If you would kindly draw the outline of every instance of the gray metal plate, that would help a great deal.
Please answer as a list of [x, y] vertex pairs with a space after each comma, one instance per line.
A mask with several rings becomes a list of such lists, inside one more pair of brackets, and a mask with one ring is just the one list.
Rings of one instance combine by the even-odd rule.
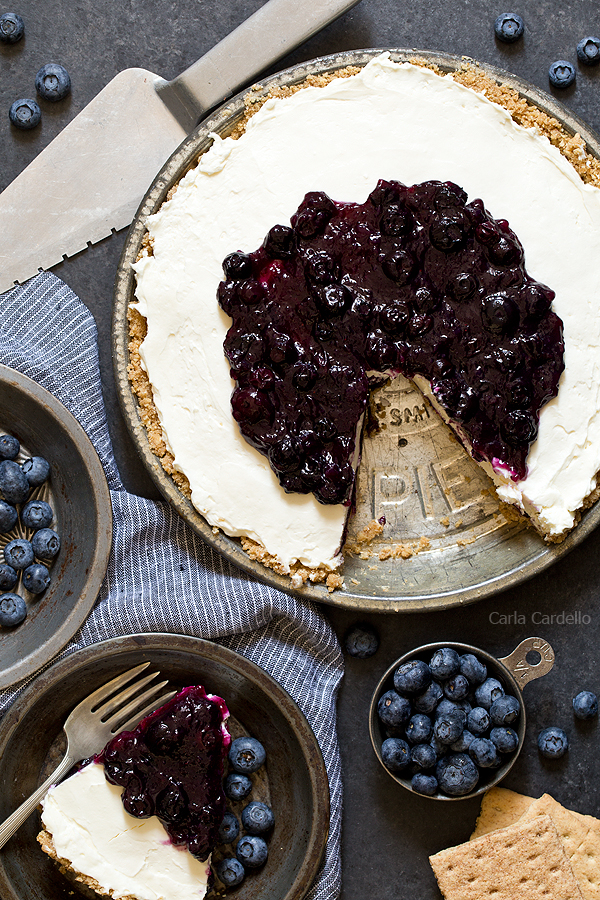
[[[158, 210], [168, 191], [210, 145], [212, 131], [226, 136], [245, 112], [242, 93], [203, 122], [167, 162], [141, 204], [126, 241], [116, 279], [113, 316], [113, 349], [117, 390], [129, 431], [149, 472], [161, 492], [204, 539], [242, 569], [273, 586], [319, 602], [373, 612], [416, 612], [467, 604], [521, 582], [548, 567], [583, 540], [599, 521], [599, 504], [587, 511], [575, 531], [560, 545], [546, 545], [536, 533], [521, 522], [503, 516], [488, 479], [472, 461], [415, 387], [401, 377], [378, 390], [371, 403], [380, 429], [364, 441], [358, 483], [356, 512], [349, 522], [348, 537], [351, 542], [369, 521], [385, 517], [384, 533], [362, 554], [347, 555], [343, 570], [345, 587], [330, 594], [324, 586], [309, 584], [293, 592], [289, 580], [248, 559], [237, 540], [215, 533], [165, 473], [150, 448], [128, 380], [127, 311], [134, 287], [131, 265], [139, 253], [147, 216]], [[489, 76], [519, 91], [523, 97], [560, 121], [569, 133], [580, 133], [592, 153], [600, 158], [600, 141], [588, 128], [549, 96], [506, 73], [491, 66], [480, 65]], [[309, 75], [326, 73], [351, 65], [364, 65], [381, 50], [349, 51], [298, 65], [260, 83], [264, 90], [299, 83]], [[448, 72], [459, 69], [464, 59], [417, 50], [390, 50], [392, 59], [404, 62], [418, 55]], [[400, 540], [405, 558], [396, 554]]]

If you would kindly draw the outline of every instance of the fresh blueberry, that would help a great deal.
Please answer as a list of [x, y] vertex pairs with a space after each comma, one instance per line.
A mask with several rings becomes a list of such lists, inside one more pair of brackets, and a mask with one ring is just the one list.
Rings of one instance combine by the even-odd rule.
[[347, 633], [344, 640], [346, 652], [351, 656], [362, 659], [374, 655], [378, 648], [379, 644], [379, 638], [374, 628], [367, 624], [363, 624], [352, 627]]
[[401, 665], [395, 670], [393, 678], [395, 688], [398, 693], [403, 694], [412, 695], [421, 693], [428, 687], [432, 680], [432, 676], [430, 668], [426, 663], [421, 660], [411, 660]]
[[4, 555], [5, 561], [8, 565], [17, 570], [22, 570], [31, 565], [34, 561], [34, 551], [31, 543], [24, 539], [18, 538], [9, 542], [4, 549]]
[[428, 743], [414, 745], [411, 749], [411, 762], [413, 767], [420, 771], [425, 771], [433, 768], [437, 761], [438, 757], [436, 752], [432, 745]]
[[469, 749], [469, 754], [479, 768], [495, 768], [499, 766], [501, 761], [495, 745], [490, 739], [482, 737], [477, 737], [471, 743]]
[[463, 675], [459, 673], [444, 683], [443, 692], [448, 699], [458, 701], [466, 699], [470, 691], [470, 685], [468, 679]]
[[433, 678], [437, 681], [444, 681], [456, 675], [459, 671], [460, 660], [457, 651], [452, 648], [445, 647], [437, 650], [433, 654], [429, 664]]
[[554, 759], [562, 757], [568, 751], [568, 738], [565, 732], [559, 727], [551, 726], [544, 729], [539, 733], [537, 741], [539, 752], [546, 758]]
[[39, 106], [35, 100], [25, 98], [21, 98], [13, 102], [9, 110], [9, 119], [12, 125], [23, 130], [30, 130], [37, 126], [41, 120], [41, 111]]
[[438, 789], [438, 782], [435, 776], [419, 772], [413, 775], [411, 782], [412, 791], [428, 796], [432, 796], [436, 794]]
[[381, 749], [381, 754], [383, 763], [386, 768], [393, 772], [397, 772], [403, 770], [410, 763], [411, 757], [410, 749], [407, 742], [399, 738], [391, 737], [383, 741]]
[[224, 785], [224, 791], [227, 798], [235, 801], [245, 799], [251, 793], [252, 787], [252, 781], [245, 775], [237, 773], [231, 773], [225, 778]]
[[216, 866], [216, 873], [221, 882], [227, 887], [234, 887], [241, 884], [245, 876], [245, 869], [238, 859], [230, 857], [226, 857], [219, 861]]
[[40, 500], [33, 500], [26, 503], [21, 512], [21, 522], [28, 528], [35, 530], [46, 528], [51, 524], [53, 517], [53, 510], [47, 502]]
[[436, 718], [434, 725], [434, 736], [443, 744], [450, 745], [458, 740], [464, 729], [464, 719], [459, 715], [458, 711], [451, 710]]
[[575, 716], [580, 719], [590, 719], [598, 716], [598, 697], [592, 692], [585, 690], [577, 694], [572, 703]]
[[515, 730], [507, 726], [498, 727], [492, 728], [490, 732], [490, 739], [494, 744], [499, 752], [505, 754], [513, 753], [517, 748], [519, 740]]
[[29, 494], [30, 486], [28, 481], [20, 465], [12, 460], [2, 460], [0, 463], [0, 488], [5, 500], [12, 504], [24, 502]]
[[40, 563], [34, 563], [23, 570], [23, 584], [26, 589], [32, 593], [38, 594], [43, 592], [50, 584], [51, 577], [47, 567]]
[[494, 32], [496, 37], [501, 41], [505, 43], [512, 43], [519, 39], [523, 34], [524, 30], [524, 22], [521, 16], [515, 13], [506, 13], [498, 16], [495, 21], [494, 26]]
[[489, 676], [483, 683], [476, 688], [475, 695], [475, 701], [477, 705], [489, 710], [493, 702], [504, 695], [504, 689], [499, 681]]
[[485, 681], [487, 677], [487, 666], [482, 662], [472, 653], [468, 653], [460, 656], [460, 671], [469, 681], [472, 686], [477, 686]]
[[49, 528], [42, 528], [34, 533], [31, 542], [35, 556], [39, 559], [47, 560], [51, 560], [58, 554], [61, 545], [59, 536], [55, 531]]
[[13, 44], [19, 41], [24, 36], [24, 22], [21, 16], [12, 12], [7, 12], [0, 16], [0, 42], [8, 44]]
[[440, 742], [434, 733], [429, 743], [435, 754], [437, 759], [439, 759], [444, 756], [448, 753], [448, 745]]
[[446, 698], [444, 698], [439, 702], [435, 712], [436, 719], [447, 714], [447, 713], [456, 714], [460, 717], [463, 727], [466, 725], [468, 710], [463, 707], [464, 701], [457, 703]]
[[56, 102], [65, 98], [71, 92], [71, 80], [68, 72], [61, 64], [49, 63], [39, 69], [35, 77], [35, 87], [39, 96], [48, 101]]
[[50, 473], [50, 466], [48, 462], [45, 458], [38, 456], [34, 456], [23, 461], [22, 468], [31, 486], [38, 486], [46, 481]]
[[553, 87], [563, 89], [568, 87], [574, 83], [576, 76], [576, 71], [574, 66], [569, 61], [563, 60], [557, 60], [550, 65], [549, 70], [549, 79], [550, 83]]
[[433, 712], [443, 695], [443, 691], [440, 685], [436, 682], [432, 681], [428, 688], [414, 699], [413, 703], [415, 710], [428, 714]]
[[246, 774], [257, 771], [263, 764], [266, 758], [265, 750], [262, 744], [255, 738], [248, 736], [244, 736], [235, 739], [230, 746], [228, 757], [230, 763], [235, 772]]
[[463, 753], [457, 753], [442, 758], [438, 763], [436, 769], [436, 774], [439, 786], [442, 791], [450, 796], [463, 796], [475, 789], [479, 779], [479, 773], [477, 767], [470, 757]]
[[417, 713], [411, 717], [406, 729], [406, 737], [410, 744], [423, 744], [429, 741], [433, 730], [433, 726], [430, 718], [426, 715], [422, 713]]
[[246, 831], [251, 834], [263, 834], [269, 831], [274, 825], [274, 816], [270, 807], [263, 802], [255, 801], [251, 801], [244, 809], [241, 814], [242, 824]]
[[223, 817], [219, 830], [219, 838], [222, 843], [229, 844], [237, 838], [240, 830], [240, 825], [236, 816], [230, 811], [226, 811]]
[[397, 728], [403, 726], [408, 722], [411, 714], [411, 705], [408, 699], [399, 695], [396, 691], [391, 690], [384, 693], [380, 698], [377, 706], [378, 716], [382, 724], [387, 727]]
[[600, 61], [600, 38], [589, 36], [591, 37], [586, 37], [579, 41], [577, 45], [577, 56], [579, 61], [586, 65], [597, 65]]
[[8, 434], [0, 435], [0, 459], [6, 459], [15, 460], [20, 450], [20, 442], [13, 436]]
[[15, 585], [18, 579], [18, 572], [11, 566], [5, 563], [0, 563], [0, 590], [4, 591], [9, 590]]
[[467, 717], [467, 724], [470, 731], [476, 736], [480, 736], [486, 733], [490, 726], [490, 716], [488, 711], [482, 707], [474, 707], [469, 713]]
[[11, 593], [6, 593], [0, 597], [0, 626], [5, 627], [13, 627], [19, 624], [25, 619], [27, 612], [26, 604], [23, 598], [17, 594]]
[[268, 855], [268, 848], [264, 839], [259, 836], [253, 835], [246, 835], [239, 840], [236, 847], [236, 856], [245, 868], [257, 868], [262, 866], [266, 862]]
[[492, 726], [506, 726], [511, 725], [516, 721], [520, 714], [520, 703], [513, 695], [506, 695], [499, 698], [493, 702], [490, 708], [490, 718]]
[[468, 752], [470, 745], [475, 738], [475, 735], [467, 729], [465, 729], [454, 743], [450, 745], [450, 749], [455, 752], [463, 753]]
[[12, 505], [3, 500], [0, 499], [0, 533], [7, 533], [16, 525], [18, 518], [18, 514], [16, 508]]

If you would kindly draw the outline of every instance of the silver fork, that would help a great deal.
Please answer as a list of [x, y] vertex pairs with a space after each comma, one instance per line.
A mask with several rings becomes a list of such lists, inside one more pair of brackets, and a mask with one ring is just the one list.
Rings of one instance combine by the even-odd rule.
[[78, 704], [65, 721], [63, 729], [67, 739], [67, 749], [64, 757], [57, 767], [41, 786], [0, 826], [0, 849], [11, 838], [33, 811], [51, 786], [59, 782], [75, 763], [98, 753], [118, 731], [133, 729], [143, 717], [156, 709], [176, 694], [176, 690], [157, 696], [169, 682], [165, 681], [152, 685], [142, 693], [138, 693], [161, 673], [155, 672], [137, 678], [151, 663], [145, 662], [123, 673], [95, 691]]

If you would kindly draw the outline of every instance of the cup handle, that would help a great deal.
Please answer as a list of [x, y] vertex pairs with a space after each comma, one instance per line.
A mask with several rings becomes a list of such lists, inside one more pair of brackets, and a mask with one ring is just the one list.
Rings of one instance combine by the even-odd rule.
[[[547, 674], [553, 668], [555, 657], [553, 649], [547, 641], [538, 637], [527, 637], [508, 656], [498, 659], [511, 673], [522, 688], [528, 683]], [[535, 663], [528, 662], [526, 656], [532, 651], [536, 652], [540, 657], [539, 661]]]

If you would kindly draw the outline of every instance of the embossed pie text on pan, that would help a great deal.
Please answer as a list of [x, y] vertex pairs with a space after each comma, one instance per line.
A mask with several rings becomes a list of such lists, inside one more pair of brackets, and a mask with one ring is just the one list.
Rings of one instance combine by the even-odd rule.
[[[343, 569], [344, 587], [329, 593], [325, 586], [308, 583], [294, 592], [313, 600], [366, 611], [425, 611], [464, 605], [520, 583], [547, 568], [581, 542], [599, 522], [600, 510], [597, 503], [583, 514], [581, 522], [562, 544], [548, 545], [518, 518], [504, 518], [490, 483], [411, 382], [399, 376], [371, 395], [371, 410], [380, 425], [376, 433], [364, 439], [357, 484], [357, 508], [349, 523], [349, 541], [374, 519], [385, 516], [386, 527], [378, 543], [371, 546], [369, 558], [347, 554]], [[237, 540], [215, 532], [177, 487], [152, 452], [128, 378], [128, 305], [133, 298], [134, 279], [131, 267], [141, 249], [147, 217], [159, 209], [169, 190], [210, 146], [212, 132], [227, 136], [244, 115], [244, 95], [238, 95], [203, 122], [175, 153], [157, 177], [141, 205], [126, 241], [116, 281], [113, 321], [113, 347], [117, 388], [124, 416], [137, 449], [154, 482], [183, 518], [210, 544], [231, 561], [259, 579], [288, 592], [292, 591], [290, 579], [275, 573], [247, 557]], [[600, 145], [595, 135], [549, 96], [509, 74], [484, 64], [479, 67], [487, 76], [514, 89], [540, 110], [556, 118], [570, 134], [580, 133], [590, 153], [600, 157]], [[347, 51], [299, 65], [261, 82], [257, 97], [273, 88], [291, 86], [313, 75], [330, 73], [350, 65], [365, 66], [380, 50]], [[391, 50], [391, 58], [399, 63], [418, 57], [446, 72], [457, 71], [465, 60], [417, 50]], [[391, 551], [400, 541], [407, 546], [406, 558], [391, 558]]]

